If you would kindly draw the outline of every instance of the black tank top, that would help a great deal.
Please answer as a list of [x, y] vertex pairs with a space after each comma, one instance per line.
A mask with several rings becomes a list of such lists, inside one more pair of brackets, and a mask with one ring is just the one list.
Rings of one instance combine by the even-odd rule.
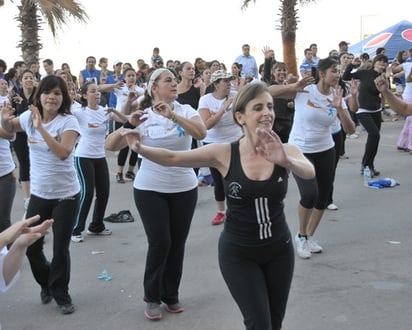
[[268, 180], [259, 181], [255, 181], [248, 179], [243, 171], [240, 161], [239, 145], [239, 141], [236, 141], [231, 144], [231, 157], [229, 169], [224, 181], [224, 186], [227, 205], [227, 218], [225, 222], [224, 235], [232, 241], [238, 244], [250, 246], [258, 246], [289, 239], [290, 233], [285, 218], [283, 201], [287, 193], [288, 181], [288, 173], [285, 168], [275, 165], [272, 175]]

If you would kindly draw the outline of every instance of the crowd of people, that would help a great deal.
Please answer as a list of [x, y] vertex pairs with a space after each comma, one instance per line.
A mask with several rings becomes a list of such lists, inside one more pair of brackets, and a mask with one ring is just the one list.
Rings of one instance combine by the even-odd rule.
[[[155, 47], [149, 63], [139, 58], [135, 69], [132, 64], [115, 60], [110, 70], [108, 58], [87, 57], [85, 67], [76, 78], [66, 62], [57, 71], [51, 58], [43, 60], [44, 75], [39, 74], [39, 63], [16, 62], [8, 72], [6, 63], [0, 59], [0, 87], [1, 115], [0, 138], [0, 190], [4, 200], [0, 207], [1, 270], [0, 289], [5, 291], [14, 283], [25, 252], [35, 280], [39, 284], [41, 302], [47, 304], [54, 299], [63, 314], [72, 314], [75, 309], [69, 293], [70, 271], [70, 244], [83, 242], [89, 212], [95, 196], [92, 220], [87, 227], [87, 235], [109, 236], [113, 233], [103, 222], [110, 195], [110, 177], [105, 150], [118, 151], [115, 182], [123, 184], [128, 180], [133, 181], [133, 198], [147, 237], [148, 246], [144, 276], [144, 314], [149, 321], [162, 319], [161, 303], [169, 313], [181, 313], [185, 309], [179, 298], [186, 242], [197, 203], [200, 170], [205, 168], [210, 172], [217, 209], [211, 225], [225, 224], [219, 240], [219, 266], [224, 279], [243, 316], [246, 329], [281, 329], [294, 269], [293, 241], [299, 258], [306, 259], [324, 250], [314, 235], [326, 210], [339, 210], [333, 199], [334, 182], [339, 159], [345, 159], [345, 137], [356, 137], [356, 128], [361, 125], [368, 133], [361, 163], [361, 175], [367, 166], [373, 178], [381, 174], [375, 166], [385, 102], [406, 118], [397, 146], [399, 150], [412, 152], [412, 124], [408, 117], [412, 112], [412, 49], [400, 52], [391, 63], [382, 49], [371, 60], [366, 53], [358, 57], [348, 52], [348, 42], [341, 41], [338, 50], [331, 50], [326, 58], [319, 58], [315, 42], [305, 49], [298, 77], [292, 77], [285, 63], [276, 60], [274, 51], [265, 45], [262, 50], [263, 63], [258, 65], [247, 44], [241, 45], [242, 52], [228, 68], [217, 60], [206, 61], [199, 57], [192, 62], [168, 60], [165, 65], [159, 48]], [[290, 234], [283, 208], [289, 173], [293, 174], [300, 193], [298, 207], [299, 229], [295, 235]], [[12, 225], [12, 209], [18, 180], [24, 196], [25, 219]], [[48, 229], [53, 230], [52, 259], [47, 261], [44, 251], [44, 236]], [[13, 151], [17, 158], [19, 173], [16, 179]], [[396, 95], [391, 91], [389, 77], [396, 86]], [[124, 175], [124, 168], [129, 154], [129, 165]]]

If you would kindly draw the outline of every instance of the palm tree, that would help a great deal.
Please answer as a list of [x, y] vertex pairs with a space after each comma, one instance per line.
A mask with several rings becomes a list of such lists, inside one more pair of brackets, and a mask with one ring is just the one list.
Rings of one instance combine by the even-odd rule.
[[[310, 3], [316, 0], [279, 0], [280, 4], [279, 8], [280, 14], [278, 14], [280, 17], [280, 26], [278, 27], [281, 31], [282, 44], [283, 48], [283, 61], [287, 64], [289, 72], [298, 77], [297, 67], [296, 50], [295, 46], [296, 44], [296, 33], [298, 21], [297, 11], [296, 7], [298, 2], [302, 5]], [[242, 7], [242, 9], [246, 9], [249, 4], [251, 0], [244, 0]], [[256, 3], [256, 0], [252, 1]]]
[[[68, 24], [69, 18], [73, 18], [81, 22], [85, 22], [89, 19], [87, 13], [82, 9], [81, 5], [74, 0], [61, 0], [57, 1], [51, 0], [21, 0], [21, 4], [17, 5], [19, 13], [15, 19], [19, 22], [19, 27], [21, 30], [21, 39], [17, 47], [21, 49], [24, 62], [28, 64], [39, 61], [39, 51], [43, 47], [39, 36], [39, 32], [45, 20], [52, 33], [53, 37], [56, 37], [58, 28]], [[0, 0], [0, 4], [5, 0]]]

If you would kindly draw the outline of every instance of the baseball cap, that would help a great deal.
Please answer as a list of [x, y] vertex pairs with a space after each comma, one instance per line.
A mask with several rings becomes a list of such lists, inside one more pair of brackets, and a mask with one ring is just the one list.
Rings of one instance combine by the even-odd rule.
[[119, 64], [123, 64], [124, 63], [119, 60], [115, 60], [113, 64], [113, 67]]
[[233, 76], [232, 74], [223, 70], [218, 70], [212, 73], [210, 83], [213, 83], [220, 79], [225, 79], [232, 78]]
[[350, 43], [345, 41], [341, 41], [339, 44], [339, 46], [345, 46], [346, 44], [346, 46], [350, 44]]

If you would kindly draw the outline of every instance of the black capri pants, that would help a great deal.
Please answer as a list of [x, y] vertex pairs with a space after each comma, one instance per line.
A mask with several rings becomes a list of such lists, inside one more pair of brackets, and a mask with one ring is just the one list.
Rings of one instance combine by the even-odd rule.
[[316, 177], [312, 179], [306, 180], [294, 175], [294, 177], [297, 183], [301, 197], [300, 204], [304, 207], [309, 209], [314, 208], [321, 210], [326, 209], [329, 202], [329, 195], [333, 185], [335, 169], [335, 149], [334, 147], [328, 150], [316, 153], [305, 153], [304, 155], [311, 161], [315, 168]]

